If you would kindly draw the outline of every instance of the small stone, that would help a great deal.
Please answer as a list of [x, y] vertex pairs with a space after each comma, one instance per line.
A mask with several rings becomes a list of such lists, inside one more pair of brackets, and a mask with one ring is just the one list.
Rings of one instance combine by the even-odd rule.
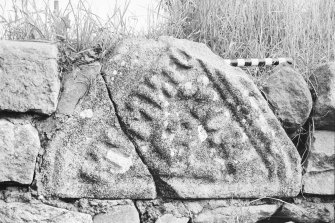
[[335, 131], [335, 62], [330, 62], [320, 66], [314, 70], [313, 74], [309, 78], [312, 86], [316, 93], [317, 97], [314, 105], [314, 109], [315, 113], [314, 116], [315, 130], [328, 130]]
[[114, 75], [118, 75], [116, 74], [118, 73], [115, 69], [112, 74]]
[[262, 88], [264, 94], [265, 94], [269, 104], [274, 113], [281, 123], [284, 129], [290, 134], [294, 133], [297, 130], [306, 122], [308, 118], [312, 108], [312, 97], [309, 90], [308, 85], [301, 74], [296, 71], [288, 65], [281, 65], [276, 68], [272, 74], [265, 79]]
[[89, 203], [91, 206], [98, 206], [99, 204], [99, 203], [93, 200], [90, 200]]
[[232, 207], [220, 207], [210, 210], [203, 211], [198, 215], [194, 218], [193, 223], [211, 222], [219, 222], [226, 223], [235, 222], [237, 218], [239, 222], [259, 222], [266, 219], [270, 218], [278, 209], [278, 205], [255, 205], [257, 206], [236, 207], [230, 206]]
[[80, 114], [80, 117], [85, 118], [92, 118], [93, 117], [93, 113], [92, 109], [85, 109], [87, 110], [83, 110]]
[[163, 215], [156, 220], [155, 223], [187, 223], [189, 222], [189, 218], [185, 217], [181, 217], [181, 218], [176, 217], [171, 214], [165, 214]]
[[[96, 79], [96, 77], [100, 72], [101, 66], [98, 62], [90, 64], [80, 66], [74, 69], [71, 73], [67, 73], [64, 77], [64, 87], [63, 85], [64, 90], [61, 94], [60, 100], [58, 104], [57, 110], [57, 114], [72, 115], [78, 103], [87, 93], [90, 89], [91, 85], [91, 81]], [[92, 108], [91, 111], [83, 111], [83, 118], [90, 118], [91, 113], [93, 117]]]
[[109, 208], [106, 213], [100, 214], [94, 216], [93, 221], [95, 223], [111, 223], [109, 222], [118, 223], [140, 223], [139, 215], [134, 205], [130, 205], [119, 205]]
[[23, 184], [31, 184], [33, 180], [34, 173], [36, 160], [40, 147], [40, 142], [37, 130], [30, 124], [13, 124], [5, 119], [0, 119], [0, 182], [8, 181], [12, 181]]
[[123, 60], [120, 65], [120, 66], [124, 67], [126, 64], [125, 60], [124, 62]]
[[202, 142], [206, 140], [208, 136], [206, 131], [202, 125], [199, 125], [198, 128], [198, 132], [200, 141]]
[[207, 86], [209, 84], [209, 80], [207, 76], [203, 75], [202, 75], [197, 78], [197, 82], [204, 86]]
[[306, 172], [303, 178], [303, 183], [304, 193], [326, 195], [333, 195], [335, 192], [335, 156], [335, 132], [331, 131], [315, 131], [313, 137], [314, 138], [307, 162]]

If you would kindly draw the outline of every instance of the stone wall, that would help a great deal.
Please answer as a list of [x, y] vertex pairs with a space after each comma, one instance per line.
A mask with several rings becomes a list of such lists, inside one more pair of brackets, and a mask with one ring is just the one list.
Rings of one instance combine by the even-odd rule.
[[[74, 67], [71, 71], [61, 72], [57, 62], [58, 54], [56, 45], [38, 42], [0, 41], [0, 222], [154, 222], [158, 223], [233, 222], [334, 222], [334, 206], [335, 76], [334, 63], [326, 64], [315, 70], [310, 81], [314, 94], [314, 103], [308, 86], [301, 75], [288, 66], [279, 66], [257, 86], [243, 70], [229, 66], [203, 44], [161, 36], [158, 40], [138, 39], [127, 39], [121, 42], [109, 58]], [[312, 127], [315, 122], [315, 131], [307, 131], [306, 127]], [[305, 138], [295, 145], [295, 139]]]

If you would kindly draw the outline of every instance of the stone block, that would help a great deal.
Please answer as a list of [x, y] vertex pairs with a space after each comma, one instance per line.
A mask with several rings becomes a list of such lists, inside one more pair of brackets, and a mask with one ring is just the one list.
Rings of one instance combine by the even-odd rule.
[[40, 147], [40, 143], [38, 133], [36, 129], [29, 123], [13, 123], [3, 118], [0, 118], [0, 182], [12, 181], [23, 184], [31, 184], [33, 180], [34, 172], [35, 168], [36, 160]]
[[280, 65], [274, 69], [273, 73], [267, 77], [263, 80], [262, 90], [265, 95], [270, 107], [288, 134], [292, 134], [297, 130], [304, 125], [308, 118], [312, 109], [313, 104], [312, 97], [308, 85], [301, 74], [296, 71], [288, 65]]
[[335, 131], [335, 62], [331, 62], [321, 65], [315, 69], [313, 73], [310, 77], [310, 81], [312, 86], [316, 93], [317, 97], [314, 105], [314, 109], [315, 113], [314, 115], [315, 128], [318, 130], [328, 130]]
[[63, 209], [53, 207], [43, 204], [39, 202], [29, 203], [23, 203], [17, 202], [7, 203], [1, 200], [0, 201], [0, 219], [2, 223], [14, 223], [12, 222], [18, 223], [37, 222], [60, 223], [92, 223], [92, 218], [90, 215], [82, 213], [70, 211]]
[[158, 40], [136, 39], [129, 39], [120, 44], [106, 66], [106, 79], [123, 128], [136, 145], [140, 155], [153, 174], [159, 191], [164, 197], [175, 198], [219, 198], [273, 196], [296, 196], [301, 188], [301, 173], [300, 156], [254, 83], [241, 69], [230, 66], [203, 44], [167, 37], [163, 37]]
[[71, 73], [65, 74], [70, 76], [65, 78], [64, 88], [55, 117], [51, 117], [39, 123], [38, 128], [41, 135], [46, 136], [45, 141], [47, 141], [39, 178], [39, 193], [45, 196], [56, 196], [64, 198], [80, 198], [125, 199], [149, 199], [157, 196], [153, 179], [147, 168], [142, 162], [135, 149], [134, 145], [122, 131], [112, 102], [109, 97], [105, 83], [100, 74], [100, 64], [90, 64], [79, 68], [80, 72], [76, 69]]
[[313, 137], [314, 138], [307, 162], [306, 172], [303, 177], [303, 183], [304, 193], [326, 195], [333, 195], [335, 191], [335, 132], [331, 131], [315, 131]]
[[0, 41], [0, 111], [23, 112], [35, 112], [49, 115], [55, 111], [57, 106], [60, 87], [60, 81], [58, 72], [57, 57], [57, 46], [54, 44], [38, 42], [18, 41]]

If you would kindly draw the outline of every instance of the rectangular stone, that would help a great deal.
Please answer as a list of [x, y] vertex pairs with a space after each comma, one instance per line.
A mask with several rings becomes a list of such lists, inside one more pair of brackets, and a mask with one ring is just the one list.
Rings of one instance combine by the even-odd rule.
[[40, 147], [40, 143], [38, 133], [36, 129], [32, 125], [28, 123], [14, 124], [5, 119], [0, 119], [0, 182], [5, 182], [9, 181], [16, 182], [23, 184], [31, 184], [33, 180], [36, 158], [38, 154]]
[[93, 223], [92, 218], [90, 215], [82, 213], [67, 210], [46, 205], [40, 202], [35, 201], [34, 203], [27, 203], [13, 202], [7, 203], [1, 200], [0, 201], [0, 218], [1, 222], [7, 223], [12, 222], [18, 223], [33, 222], [46, 222], [59, 223], [63, 222], [74, 223]]
[[311, 148], [306, 169], [306, 173], [303, 178], [304, 188], [305, 193], [313, 194], [330, 195], [334, 194], [334, 187], [335, 173], [334, 169], [335, 161], [335, 132], [331, 131], [315, 131], [313, 137], [314, 135], [314, 140]]
[[13, 41], [0, 41], [0, 110], [19, 112], [35, 112], [49, 115], [56, 110], [60, 86], [60, 82], [57, 63], [57, 46], [54, 44], [43, 42]]

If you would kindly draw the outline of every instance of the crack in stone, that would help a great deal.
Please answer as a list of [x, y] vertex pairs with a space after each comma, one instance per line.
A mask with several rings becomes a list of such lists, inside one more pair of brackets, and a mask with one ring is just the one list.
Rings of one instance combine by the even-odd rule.
[[160, 190], [156, 190], [159, 188], [159, 183], [157, 182], [161, 179], [156, 179], [155, 175], [153, 173], [150, 169], [146, 162], [137, 145], [133, 139], [132, 139], [127, 130], [124, 123], [119, 115], [118, 108], [116, 102], [113, 100], [111, 92], [108, 87], [107, 81], [104, 73], [100, 73], [105, 83], [105, 84], [108, 94], [110, 101], [111, 101], [115, 111], [115, 114], [120, 125], [121, 129], [133, 145], [135, 149], [135, 151], [141, 160], [141, 161], [147, 168], [149, 172], [153, 179], [155, 186], [155, 190], [158, 195], [159, 191]]
[[142, 220], [142, 215], [140, 210], [138, 206], [137, 207], [137, 202], [136, 201], [138, 200], [132, 200], [133, 203], [135, 208], [136, 208], [137, 213], [138, 212], [140, 223], [144, 223]]

